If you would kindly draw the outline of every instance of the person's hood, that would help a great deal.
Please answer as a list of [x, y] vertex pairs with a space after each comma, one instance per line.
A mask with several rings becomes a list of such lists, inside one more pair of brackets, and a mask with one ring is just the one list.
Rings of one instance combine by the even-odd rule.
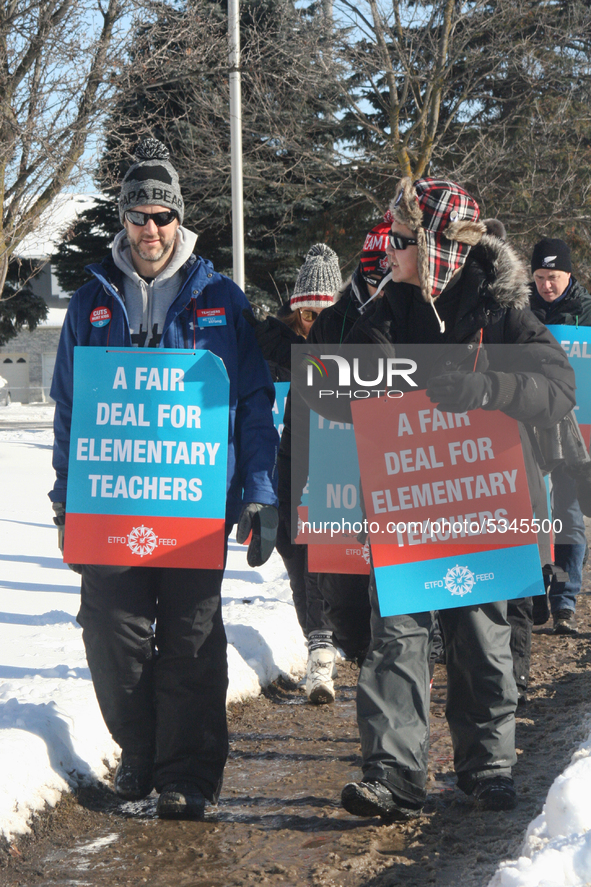
[[530, 303], [530, 285], [529, 272], [525, 263], [511, 246], [492, 235], [484, 234], [477, 245], [471, 248], [471, 259], [481, 265], [486, 271], [488, 292], [500, 307], [522, 309], [528, 307]]
[[[180, 225], [177, 230], [175, 248], [170, 263], [155, 277], [155, 285], [170, 279], [177, 273], [192, 255], [197, 239], [197, 235]], [[137, 282], [141, 279], [132, 263], [131, 250], [125, 228], [115, 236], [112, 248], [112, 255], [115, 265], [128, 277]]]

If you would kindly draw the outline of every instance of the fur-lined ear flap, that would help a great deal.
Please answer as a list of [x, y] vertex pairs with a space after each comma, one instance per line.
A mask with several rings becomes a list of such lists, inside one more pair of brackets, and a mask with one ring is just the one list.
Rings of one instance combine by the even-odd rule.
[[456, 221], [450, 223], [442, 233], [448, 240], [457, 241], [472, 246], [476, 246], [487, 232], [486, 224], [481, 222], [467, 221]]
[[418, 201], [416, 191], [412, 179], [408, 177], [404, 177], [400, 181], [397, 187], [396, 194], [390, 205], [390, 211], [392, 215], [398, 222], [407, 226], [410, 230], [415, 231], [421, 227], [423, 220], [423, 214]]
[[420, 284], [422, 296], [427, 303], [431, 300], [431, 285], [429, 269], [429, 252], [426, 234], [423, 228], [419, 227], [416, 232], [418, 241], [417, 248], [417, 268]]

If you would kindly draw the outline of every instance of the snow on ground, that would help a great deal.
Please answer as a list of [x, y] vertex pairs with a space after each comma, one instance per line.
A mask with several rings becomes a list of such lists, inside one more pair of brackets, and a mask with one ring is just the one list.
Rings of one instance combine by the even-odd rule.
[[549, 790], [542, 812], [529, 826], [525, 838], [521, 856], [515, 861], [503, 862], [487, 887], [590, 887], [591, 877], [591, 732], [587, 739], [572, 756], [571, 762], [564, 772], [555, 779]]
[[[8, 837], [26, 832], [31, 814], [57, 802], [62, 792], [85, 779], [101, 778], [115, 762], [119, 750], [107, 732], [98, 709], [83, 648], [81, 630], [75, 621], [79, 600], [79, 576], [62, 563], [48, 493], [54, 482], [51, 461], [53, 406], [48, 404], [0, 406], [0, 475], [3, 483], [0, 504], [0, 713], [0, 832]], [[231, 702], [257, 695], [262, 687], [281, 676], [299, 678], [305, 669], [306, 653], [303, 637], [298, 625], [283, 564], [276, 552], [265, 566], [252, 571], [246, 564], [246, 548], [231, 540], [222, 593], [227, 634], [230, 678], [229, 698]]]
[[[51, 463], [52, 428], [52, 405], [13, 405], [0, 409], [0, 471], [3, 495], [0, 504], [0, 749], [0, 832], [8, 837], [26, 832], [31, 814], [57, 802], [62, 792], [81, 780], [104, 777], [119, 751], [109, 736], [97, 707], [77, 622], [79, 578], [61, 562], [47, 493], [53, 482]], [[281, 560], [275, 553], [265, 566], [253, 571], [246, 565], [245, 548], [231, 540], [223, 591], [224, 616], [229, 642], [230, 702], [250, 697], [279, 676], [297, 677], [304, 672], [306, 653]], [[583, 887], [591, 882], [591, 736], [575, 754], [569, 767], [552, 784], [542, 813], [530, 824], [520, 859], [502, 863], [488, 887]]]

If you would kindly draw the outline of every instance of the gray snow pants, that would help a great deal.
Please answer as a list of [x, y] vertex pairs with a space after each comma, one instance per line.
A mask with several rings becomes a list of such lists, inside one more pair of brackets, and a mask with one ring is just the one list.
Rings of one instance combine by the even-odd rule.
[[[433, 613], [427, 613], [380, 618], [373, 569], [370, 586], [372, 641], [360, 672], [357, 695], [357, 713], [362, 747], [363, 779], [383, 782], [400, 801], [411, 807], [420, 807], [425, 802], [429, 743], [429, 708], [430, 696], [429, 655], [434, 626]], [[515, 760], [515, 713], [517, 697], [510, 646], [510, 627], [507, 621], [507, 602], [499, 602], [481, 606], [463, 607], [439, 611], [446, 649], [448, 685], [446, 714], [454, 747], [454, 763], [460, 789], [470, 794], [477, 778], [493, 775], [510, 776]]]

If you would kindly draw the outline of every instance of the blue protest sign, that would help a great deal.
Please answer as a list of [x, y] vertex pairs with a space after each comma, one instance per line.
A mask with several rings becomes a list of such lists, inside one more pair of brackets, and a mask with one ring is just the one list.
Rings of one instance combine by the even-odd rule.
[[228, 445], [229, 381], [222, 360], [208, 351], [180, 351], [172, 349], [117, 349], [76, 347], [74, 355], [74, 389], [68, 481], [65, 560], [74, 563], [137, 564], [163, 566], [221, 568], [223, 557]]
[[359, 499], [360, 479], [355, 435], [352, 424], [332, 422], [314, 412], [310, 412], [309, 478], [308, 520], [318, 524], [326, 522], [359, 522], [363, 517]]
[[549, 329], [564, 349], [575, 373], [577, 406], [575, 407], [578, 424], [591, 424], [591, 327], [585, 326], [578, 327], [571, 325], [549, 325]]
[[273, 409], [273, 421], [279, 435], [282, 433], [284, 425], [284, 415], [286, 402], [290, 386], [290, 382], [275, 382], [274, 384], [276, 397]]

